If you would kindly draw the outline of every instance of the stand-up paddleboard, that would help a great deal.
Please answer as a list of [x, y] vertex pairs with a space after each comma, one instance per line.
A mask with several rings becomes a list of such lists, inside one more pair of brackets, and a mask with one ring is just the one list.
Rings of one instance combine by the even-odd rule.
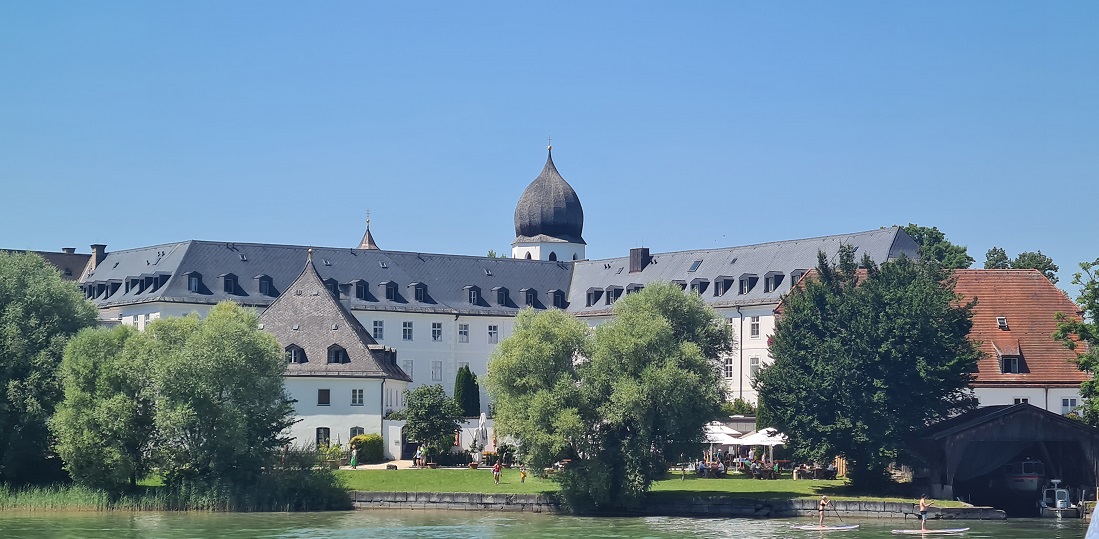
[[860, 525], [857, 524], [853, 525], [831, 526], [805, 525], [794, 525], [790, 527], [793, 529], [811, 531], [840, 531], [857, 529]]
[[896, 529], [892, 530], [892, 534], [913, 535], [942, 535], [959, 534], [967, 531], [971, 528], [966, 527], [966, 528], [932, 529], [925, 530], [913, 529]]

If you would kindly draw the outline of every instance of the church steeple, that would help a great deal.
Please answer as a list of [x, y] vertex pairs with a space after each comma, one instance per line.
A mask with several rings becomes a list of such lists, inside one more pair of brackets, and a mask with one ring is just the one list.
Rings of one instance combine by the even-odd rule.
[[369, 209], [367, 211], [366, 226], [366, 230], [357, 248], [367, 250], [380, 250], [380, 249], [375, 242], [370, 231], [370, 222], [371, 222]]
[[516, 206], [514, 223], [516, 237], [513, 243], [513, 257], [543, 260], [573, 260], [584, 259], [585, 242], [582, 236], [584, 219], [583, 208], [575, 191], [563, 178], [555, 167], [552, 157], [552, 145], [547, 150], [547, 159], [542, 171], [524, 190]]

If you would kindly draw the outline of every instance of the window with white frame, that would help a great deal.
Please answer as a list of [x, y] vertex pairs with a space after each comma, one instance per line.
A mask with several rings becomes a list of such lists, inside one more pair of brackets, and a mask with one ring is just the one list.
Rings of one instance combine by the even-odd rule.
[[402, 360], [402, 369], [408, 376], [413, 377], [413, 370], [414, 364], [413, 360]]
[[733, 378], [734, 374], [734, 359], [731, 355], [724, 358], [724, 377], [728, 379]]
[[375, 340], [380, 340], [384, 339], [384, 321], [379, 320], [375, 320], [373, 323], [373, 335], [372, 335]]
[[355, 426], [357, 427], [351, 427], [350, 430], [350, 438], [354, 438], [356, 436], [362, 435], [366, 432], [365, 431], [363, 427], [359, 427]]
[[750, 376], [754, 379], [757, 375], [760, 368], [760, 357], [750, 357]]
[[1017, 397], [1013, 399], [1014, 403], [1014, 404], [1018, 404], [1029, 403], [1029, 398], [1023, 397]]
[[436, 361], [432, 361], [431, 376], [432, 381], [442, 381], [443, 377], [443, 362], [439, 360], [434, 360]]
[[469, 343], [469, 324], [458, 324], [458, 343]]
[[760, 316], [751, 316], [750, 319], [750, 337], [753, 339], [758, 339], [760, 336]]
[[363, 406], [364, 402], [364, 389], [351, 389], [351, 406]]
[[402, 324], [402, 340], [407, 341], [413, 341], [413, 321], [403, 321]]
[[1062, 398], [1062, 415], [1066, 415], [1070, 413], [1074, 412], [1077, 407], [1077, 398]]
[[1002, 356], [1001, 361], [1001, 365], [1002, 373], [1010, 373], [1015, 374], [1019, 373], [1019, 358], [1016, 356]]
[[433, 322], [431, 327], [431, 331], [432, 341], [438, 342], [442, 340], [442, 322]]
[[498, 343], [499, 338], [499, 334], [498, 325], [488, 325], [488, 343], [493, 344]]

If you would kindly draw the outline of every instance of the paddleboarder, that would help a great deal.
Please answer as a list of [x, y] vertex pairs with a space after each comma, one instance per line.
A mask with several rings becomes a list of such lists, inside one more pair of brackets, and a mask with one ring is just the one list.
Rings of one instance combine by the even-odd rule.
[[830, 505], [830, 503], [827, 495], [822, 495], [821, 499], [818, 504], [818, 509], [819, 517], [818, 526], [823, 528], [823, 521], [826, 508]]
[[927, 518], [928, 508], [934, 504], [932, 501], [928, 500], [926, 494], [923, 494], [920, 499], [918, 505], [919, 516], [921, 521], [921, 530], [926, 532], [926, 524]]

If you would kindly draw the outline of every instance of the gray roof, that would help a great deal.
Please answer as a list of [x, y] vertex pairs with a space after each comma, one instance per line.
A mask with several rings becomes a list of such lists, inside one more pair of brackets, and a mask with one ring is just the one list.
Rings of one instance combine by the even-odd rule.
[[551, 150], [541, 173], [526, 187], [517, 204], [514, 218], [516, 238], [514, 242], [538, 242], [541, 235], [573, 243], [585, 244], [582, 237], [584, 217], [582, 206], [576, 193], [558, 172], [552, 160]]
[[[777, 304], [781, 295], [789, 291], [793, 283], [791, 274], [816, 267], [818, 250], [834, 258], [840, 246], [846, 244], [856, 247], [856, 257], [860, 259], [865, 252], [877, 263], [898, 258], [902, 253], [911, 258], [917, 258], [918, 246], [899, 226], [858, 233], [774, 242], [737, 247], [652, 254], [650, 263], [640, 272], [630, 273], [630, 257], [576, 262], [569, 297], [569, 311], [579, 314], [596, 315], [610, 313], [614, 305], [606, 305], [607, 289], [620, 287], [628, 291], [631, 286], [663, 281], [680, 282], [686, 288], [697, 282], [705, 286], [701, 294], [706, 303], [718, 307]], [[782, 274], [782, 280], [773, 291], [764, 291], [767, 274]], [[740, 280], [753, 275], [758, 279], [748, 293], [740, 294]], [[596, 304], [587, 306], [587, 293], [592, 290], [601, 290]], [[717, 280], [729, 288], [717, 295]], [[702, 261], [693, 272], [689, 269], [698, 261]]]
[[[307, 361], [288, 364], [287, 376], [349, 376], [397, 379], [412, 382], [411, 378], [396, 364], [396, 353], [393, 349], [380, 346], [368, 333], [358, 320], [329, 292], [314, 265], [312, 259], [308, 258], [303, 271], [259, 318], [264, 330], [272, 334], [284, 349], [294, 346], [302, 348]], [[328, 363], [329, 349], [333, 347], [339, 347], [346, 351], [346, 362]]]
[[[348, 309], [474, 315], [515, 315], [524, 304], [523, 289], [535, 290], [538, 308], [552, 307], [551, 289], [567, 292], [567, 310], [582, 315], [610, 314], [612, 307], [605, 302], [606, 289], [630, 291], [651, 282], [668, 281], [701, 285], [704, 301], [715, 307], [775, 304], [793, 284], [792, 274], [816, 267], [818, 250], [833, 258], [842, 244], [853, 245], [859, 258], [865, 253], [878, 263], [901, 256], [917, 258], [918, 246], [899, 226], [864, 232], [726, 248], [651, 254], [651, 262], [639, 272], [629, 273], [629, 257], [600, 260], [547, 262], [527, 260], [340, 248], [314, 248], [314, 264], [321, 279], [333, 279], [339, 286], [341, 300]], [[94, 300], [100, 307], [155, 301], [207, 304], [230, 300], [246, 305], [268, 306], [298, 277], [307, 257], [308, 246], [232, 243], [193, 240], [110, 253], [82, 283], [97, 294]], [[145, 285], [128, 289], [122, 284], [108, 296], [111, 286], [95, 286], [105, 283], [125, 283], [140, 277]], [[781, 274], [782, 280], [774, 290], [764, 291], [768, 274]], [[188, 291], [188, 276], [199, 275], [203, 285], [198, 292]], [[740, 293], [740, 280], [755, 275], [756, 283], [745, 294]], [[356, 281], [364, 281], [370, 294], [364, 300], [356, 297]], [[599, 302], [587, 307], [586, 297], [588, 290], [601, 290]], [[237, 284], [232, 293], [224, 291], [223, 283], [226, 276], [236, 276]], [[273, 296], [260, 294], [260, 280], [270, 278]], [[480, 290], [480, 302], [474, 306], [468, 301], [470, 286]], [[501, 306], [493, 289], [508, 289], [508, 303]], [[425, 286], [425, 301], [415, 301], [415, 284]], [[396, 298], [386, 300], [385, 283], [394, 285]], [[702, 261], [694, 271], [689, 271], [695, 261]], [[722, 293], [715, 296], [719, 280]]]
[[[518, 290], [529, 288], [536, 291], [539, 308], [553, 304], [547, 293], [550, 289], [567, 290], [572, 272], [571, 263], [358, 249], [314, 247], [315, 266], [322, 279], [333, 279], [340, 286], [341, 298], [351, 310], [381, 310], [476, 315], [514, 315], [524, 304]], [[149, 285], [142, 288], [121, 286], [108, 296], [109, 287], [98, 287], [94, 300], [100, 307], [156, 301], [207, 304], [230, 300], [246, 305], [268, 306], [297, 278], [306, 261], [308, 246], [217, 242], [193, 240], [144, 248], [110, 252], [84, 282], [85, 287], [111, 282], [126, 283], [131, 279], [148, 277]], [[501, 306], [490, 291], [497, 287], [508, 288], [509, 301]], [[366, 283], [370, 295], [365, 299], [356, 298], [356, 280]], [[426, 287], [425, 301], [416, 301], [414, 290], [409, 287], [414, 282]], [[202, 286], [198, 292], [188, 290], [188, 278], [192, 275], [200, 276]], [[476, 287], [481, 291], [479, 304], [469, 304], [468, 286]], [[261, 277], [270, 278], [272, 296], [260, 294]], [[226, 292], [223, 285], [225, 276], [236, 276], [237, 285], [232, 292]], [[397, 297], [388, 300], [382, 283], [393, 283]]]

